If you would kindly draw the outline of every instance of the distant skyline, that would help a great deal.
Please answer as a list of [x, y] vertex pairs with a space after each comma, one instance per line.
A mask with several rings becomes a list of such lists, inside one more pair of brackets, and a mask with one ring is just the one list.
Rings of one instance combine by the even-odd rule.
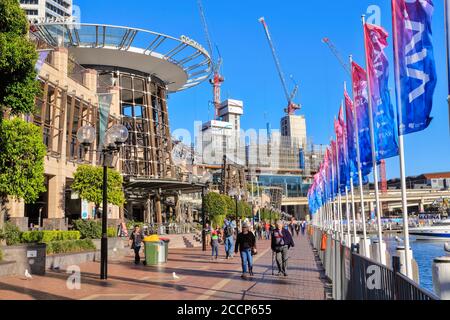
[[[275, 2], [266, 0], [224, 1], [202, 0], [213, 40], [217, 45], [224, 60], [223, 73], [226, 81], [222, 89], [222, 97], [243, 100], [245, 105], [242, 127], [246, 129], [264, 129], [269, 121], [274, 129], [278, 129], [287, 104], [263, 30], [257, 19], [264, 15], [268, 24], [289, 84], [293, 87], [288, 75], [292, 74], [301, 87], [297, 101], [304, 108], [296, 114], [304, 114], [307, 120], [308, 134], [316, 144], [328, 144], [333, 134], [333, 120], [338, 111], [343, 95], [344, 80], [349, 83], [350, 79], [326, 45], [321, 42], [322, 38], [329, 37], [340, 51], [345, 60], [351, 53], [356, 61], [364, 67], [364, 53], [361, 15], [366, 13], [369, 6], [376, 5], [380, 10], [382, 26], [391, 33], [391, 18], [390, 1], [346, 0], [291, 1]], [[207, 47], [203, 27], [201, 23], [196, 0], [153, 2], [141, 0], [115, 1], [97, 0], [75, 0], [74, 4], [80, 6], [82, 23], [92, 22], [143, 28], [164, 33], [176, 37], [186, 35]], [[434, 1], [435, 9], [433, 24], [435, 55], [438, 74], [438, 83], [434, 97], [433, 122], [427, 130], [406, 137], [406, 166], [408, 176], [433, 172], [450, 171], [450, 140], [447, 95], [447, 82], [443, 1]], [[208, 121], [213, 117], [214, 111], [210, 103], [212, 99], [212, 88], [208, 81], [198, 87], [171, 95], [169, 99], [170, 124], [172, 131], [181, 128], [194, 132], [194, 121]], [[399, 177], [399, 159], [395, 158], [387, 161], [387, 178]], [[393, 76], [392, 41], [390, 36], [388, 52], [391, 65], [391, 86], [394, 91]]]

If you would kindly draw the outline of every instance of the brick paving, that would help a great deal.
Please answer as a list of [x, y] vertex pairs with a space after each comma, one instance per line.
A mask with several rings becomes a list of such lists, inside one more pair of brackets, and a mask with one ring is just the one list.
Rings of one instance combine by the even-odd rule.
[[[47, 272], [46, 276], [34, 276], [30, 281], [20, 276], [0, 278], [0, 300], [32, 300], [36, 299], [57, 300], [71, 299], [86, 300], [253, 300], [323, 300], [325, 296], [324, 284], [312, 250], [306, 237], [295, 237], [296, 247], [290, 251], [289, 270], [289, 278], [272, 276], [272, 255], [269, 241], [258, 241], [259, 255], [255, 256], [254, 279], [245, 281], [240, 278], [241, 273], [240, 258], [236, 257], [230, 261], [223, 258], [212, 262], [209, 253], [203, 253], [200, 248], [188, 249], [174, 249], [170, 251], [169, 261], [166, 265], [157, 267], [134, 266], [132, 253], [121, 261], [109, 263], [109, 280], [105, 282], [99, 280], [99, 263], [86, 263], [79, 266], [81, 270], [81, 289], [69, 290], [66, 283], [69, 276], [64, 270]], [[224, 256], [224, 249], [222, 245], [219, 252]], [[175, 280], [173, 273], [180, 278]]]

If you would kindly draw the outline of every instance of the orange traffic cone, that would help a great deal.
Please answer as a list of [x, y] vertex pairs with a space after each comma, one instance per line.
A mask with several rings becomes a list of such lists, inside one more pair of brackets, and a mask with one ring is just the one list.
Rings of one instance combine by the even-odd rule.
[[326, 251], [327, 247], [327, 234], [325, 233], [322, 234], [321, 250], [322, 251]]

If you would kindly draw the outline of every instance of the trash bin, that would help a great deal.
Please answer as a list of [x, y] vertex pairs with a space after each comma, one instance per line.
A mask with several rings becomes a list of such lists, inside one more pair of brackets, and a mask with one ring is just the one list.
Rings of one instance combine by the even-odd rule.
[[169, 248], [170, 239], [164, 238], [160, 238], [160, 239], [163, 243], [164, 244], [165, 254], [164, 261], [159, 261], [166, 264], [168, 260]]
[[144, 242], [145, 250], [145, 264], [151, 266], [158, 265], [160, 262], [160, 252], [164, 250], [164, 246], [161, 241], [146, 241]]

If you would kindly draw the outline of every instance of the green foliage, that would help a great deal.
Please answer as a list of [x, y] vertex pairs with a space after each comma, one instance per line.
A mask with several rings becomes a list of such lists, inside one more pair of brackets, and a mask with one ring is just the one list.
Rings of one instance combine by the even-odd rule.
[[246, 202], [242, 201], [239, 201], [238, 204], [238, 213], [240, 218], [252, 218], [253, 214], [252, 213], [252, 209], [251, 205]]
[[74, 229], [79, 231], [81, 235], [81, 239], [100, 239], [102, 235], [102, 228], [101, 223], [100, 221], [92, 220], [77, 220], [73, 222], [74, 225]]
[[21, 236], [21, 243], [44, 243], [48, 244], [48, 243], [56, 241], [75, 240], [79, 240], [82, 234], [78, 231], [31, 231], [27, 232], [23, 232]]
[[108, 239], [109, 238], [113, 238], [117, 237], [117, 232], [116, 228], [112, 227], [108, 227], [107, 230]]
[[10, 246], [16, 245], [20, 243], [21, 237], [21, 232], [19, 228], [15, 225], [9, 222], [6, 222], [3, 228], [3, 230], [0, 230], [0, 239], [5, 240], [7, 245]]
[[[77, 220], [72, 223], [74, 223], [74, 227], [80, 235], [79, 239], [101, 239], [102, 235], [102, 222], [98, 220]], [[117, 237], [117, 229], [114, 227], [107, 227], [107, 234], [109, 238], [113, 238]], [[70, 239], [63, 239], [66, 240], [72, 240]]]
[[0, 109], [9, 108], [13, 114], [29, 113], [33, 111], [35, 106], [35, 96], [39, 94], [40, 90], [38, 81], [36, 81], [36, 75], [35, 66], [38, 56], [34, 44], [28, 39], [27, 35], [29, 26], [24, 11], [21, 9], [17, 0], [1, 0], [0, 5]]
[[226, 215], [231, 216], [236, 216], [236, 204], [234, 199], [226, 195], [222, 195], [222, 196], [226, 203]]
[[280, 220], [281, 216], [277, 213], [268, 209], [263, 208], [263, 209], [260, 210], [261, 218], [263, 220], [269, 222], [274, 222], [278, 220]]
[[210, 219], [210, 225], [214, 228], [218, 226], [218, 227], [222, 227], [227, 216], [225, 215], [219, 215], [215, 216], [211, 216]]
[[81, 240], [70, 240], [58, 241], [50, 242], [47, 246], [46, 250], [48, 255], [56, 254], [73, 253], [96, 250], [95, 246], [91, 239], [85, 239]]
[[[74, 175], [74, 181], [71, 188], [80, 195], [81, 198], [93, 203], [98, 207], [102, 204], [103, 194], [103, 168], [89, 165], [83, 165], [78, 167]], [[123, 190], [123, 179], [119, 172], [112, 169], [108, 169], [108, 180], [107, 187], [108, 203], [118, 206], [122, 206], [125, 202], [125, 198]]]
[[0, 262], [4, 261], [3, 260], [3, 252], [0, 248]]
[[227, 205], [226, 201], [223, 196], [219, 194], [214, 192], [210, 192], [205, 196], [204, 201], [205, 208], [210, 217], [226, 215], [227, 213]]
[[10, 120], [3, 120], [0, 124], [0, 196], [5, 197], [8, 195], [18, 199], [22, 199], [27, 203], [32, 203], [36, 201], [41, 193], [46, 191], [45, 187], [44, 164], [44, 158], [46, 154], [46, 147], [42, 140], [42, 132], [40, 128], [32, 123], [28, 123], [18, 118]]
[[128, 230], [134, 229], [134, 228], [136, 225], [140, 227], [142, 229], [144, 225], [144, 223], [142, 222], [140, 222], [132, 220], [128, 220], [126, 223], [126, 226]]

